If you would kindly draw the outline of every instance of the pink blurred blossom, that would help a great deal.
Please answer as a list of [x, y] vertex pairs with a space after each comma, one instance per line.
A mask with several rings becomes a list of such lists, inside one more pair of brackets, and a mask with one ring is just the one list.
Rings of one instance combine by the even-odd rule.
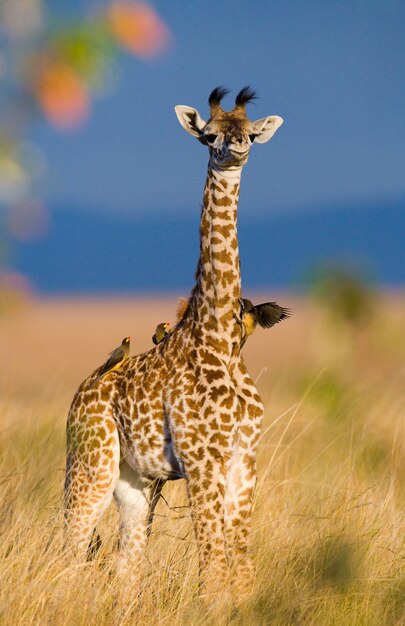
[[37, 101], [45, 116], [51, 124], [61, 129], [67, 130], [82, 125], [89, 115], [90, 109], [90, 100], [86, 84], [75, 71], [65, 63], [58, 61], [52, 61], [38, 74], [34, 89]]
[[121, 46], [137, 56], [144, 57], [150, 57], [158, 55], [165, 50], [170, 42], [170, 34], [168, 28], [155, 11], [147, 4], [140, 2], [135, 2], [128, 0], [117, 0], [111, 3], [108, 13], [108, 17], [109, 25], [113, 34]]

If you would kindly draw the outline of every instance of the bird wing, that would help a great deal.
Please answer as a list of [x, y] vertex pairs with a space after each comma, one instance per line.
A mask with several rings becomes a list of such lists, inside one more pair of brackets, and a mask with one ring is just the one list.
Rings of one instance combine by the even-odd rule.
[[257, 320], [259, 324], [262, 328], [270, 328], [277, 323], [291, 316], [291, 312], [289, 309], [281, 307], [277, 303], [273, 302], [269, 302], [261, 304], [255, 306], [255, 311]]
[[101, 367], [99, 375], [101, 375], [107, 372], [125, 358], [125, 352], [122, 346], [119, 347], [112, 351], [106, 361]]

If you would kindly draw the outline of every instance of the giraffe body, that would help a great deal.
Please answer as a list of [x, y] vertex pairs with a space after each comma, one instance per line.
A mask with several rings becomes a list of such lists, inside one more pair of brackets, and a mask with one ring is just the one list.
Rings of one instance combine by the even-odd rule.
[[253, 123], [246, 117], [245, 104], [253, 95], [246, 89], [239, 93], [234, 110], [226, 114], [219, 105], [225, 91], [217, 89], [210, 96], [211, 116], [207, 124], [195, 109], [183, 106], [175, 107], [181, 126], [209, 147], [210, 156], [200, 226], [200, 255], [196, 275], [196, 282], [183, 317], [165, 340], [144, 354], [125, 360], [119, 369], [104, 376], [102, 385], [91, 387], [94, 373], [78, 388], [68, 416], [68, 448], [65, 499], [67, 537], [76, 553], [84, 555], [97, 522], [114, 495], [120, 512], [120, 546], [119, 567], [125, 572], [132, 572], [135, 585], [140, 576], [142, 557], [160, 490], [166, 481], [185, 477], [199, 554], [201, 592], [211, 597], [222, 593], [222, 585], [229, 581], [240, 600], [249, 593], [253, 580], [253, 567], [249, 549], [249, 532], [252, 497], [256, 478], [255, 457], [264, 407], [241, 357], [242, 326], [240, 322], [240, 273], [236, 224], [241, 170], [247, 160], [252, 143], [267, 141], [283, 121], [275, 115]]

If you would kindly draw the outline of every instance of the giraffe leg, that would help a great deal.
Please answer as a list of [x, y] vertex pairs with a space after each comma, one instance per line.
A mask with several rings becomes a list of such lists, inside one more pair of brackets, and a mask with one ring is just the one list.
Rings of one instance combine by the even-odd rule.
[[64, 503], [66, 539], [66, 543], [77, 559], [85, 559], [90, 544], [92, 534], [101, 516], [112, 500], [112, 495], [118, 475], [119, 451], [118, 435], [113, 419], [108, 416], [86, 414], [82, 421], [77, 421], [71, 415], [68, 424], [68, 448]]
[[228, 566], [225, 549], [223, 502], [225, 487], [225, 464], [209, 455], [197, 464], [189, 463], [186, 468], [187, 480], [187, 486], [192, 518], [199, 554], [199, 570], [200, 594], [209, 601], [223, 599], [228, 585], [229, 575]]
[[[205, 445], [206, 454], [196, 462], [183, 460], [186, 476], [188, 493], [192, 519], [197, 544], [199, 565], [199, 596], [210, 615], [210, 623], [217, 624], [228, 623], [231, 617], [234, 604], [231, 592], [228, 560], [225, 547], [224, 516], [224, 501], [226, 469], [229, 460], [225, 454], [221, 459], [217, 453], [213, 453], [213, 447]], [[197, 450], [197, 454], [204, 449], [204, 441]]]
[[250, 534], [252, 502], [254, 489], [256, 481], [255, 459], [248, 450], [239, 448], [233, 457], [227, 479], [224, 507], [225, 515], [225, 527], [226, 547], [230, 565], [231, 583], [235, 598], [239, 601], [243, 600], [250, 595], [253, 586], [255, 571], [249, 543]]
[[120, 536], [118, 562], [118, 573], [129, 577], [134, 591], [139, 587], [144, 561], [144, 550], [150, 533], [154, 510], [159, 498], [164, 481], [157, 481], [153, 482], [140, 476], [123, 461], [120, 468], [120, 475], [114, 491], [114, 496], [119, 509], [120, 519]]
[[253, 586], [255, 572], [249, 544], [251, 520], [251, 514], [256, 477], [256, 452], [263, 414], [263, 405], [255, 386], [250, 378], [241, 360], [235, 373], [238, 402], [238, 410], [240, 418], [235, 444], [227, 478], [225, 494], [225, 525], [226, 545], [231, 571], [231, 581], [235, 597], [242, 600], [250, 595]]
[[[225, 383], [214, 387], [210, 378], [206, 380], [201, 375], [197, 383], [205, 390], [200, 396], [192, 400], [193, 411], [181, 417], [186, 425], [185, 429], [176, 428], [175, 445], [177, 453], [182, 460], [186, 476], [188, 493], [199, 558], [200, 592], [203, 598], [210, 603], [223, 605], [230, 600], [229, 591], [229, 568], [225, 545], [224, 504], [226, 478], [231, 457], [235, 416], [238, 406], [238, 399], [232, 382], [227, 371], [218, 367], [213, 373]], [[206, 393], [206, 388], [212, 392]]]
[[101, 480], [90, 483], [88, 473], [83, 470], [72, 468], [66, 481], [65, 498], [65, 519], [66, 543], [77, 559], [82, 560], [87, 557], [94, 557], [92, 542], [92, 538], [95, 528], [103, 513], [111, 503], [116, 476], [100, 476]]

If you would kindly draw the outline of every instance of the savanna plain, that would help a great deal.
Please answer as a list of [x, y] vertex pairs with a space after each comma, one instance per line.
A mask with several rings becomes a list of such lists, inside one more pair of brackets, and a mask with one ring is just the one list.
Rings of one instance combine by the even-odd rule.
[[254, 301], [275, 300], [293, 310], [294, 316], [269, 330], [258, 329], [244, 347], [245, 359], [265, 403], [265, 416], [258, 454], [258, 480], [254, 503], [252, 539], [258, 574], [252, 599], [243, 605], [218, 612], [206, 610], [197, 594], [197, 555], [183, 480], [166, 485], [157, 508], [141, 596], [136, 598], [130, 587], [118, 583], [111, 563], [117, 540], [117, 514], [113, 505], [98, 528], [103, 544], [93, 561], [73, 567], [63, 555], [62, 491], [64, 478], [65, 422], [71, 400], [79, 382], [102, 362], [123, 337], [131, 334], [131, 355], [149, 349], [156, 323], [175, 320], [176, 298], [33, 299], [2, 313], [0, 320], [0, 415], [1, 433], [0, 488], [1, 559], [0, 625], [71, 625], [79, 626], [224, 624], [239, 625], [399, 626], [405, 622], [405, 294], [375, 293], [371, 313], [355, 324], [313, 299], [285, 292], [253, 294]]

